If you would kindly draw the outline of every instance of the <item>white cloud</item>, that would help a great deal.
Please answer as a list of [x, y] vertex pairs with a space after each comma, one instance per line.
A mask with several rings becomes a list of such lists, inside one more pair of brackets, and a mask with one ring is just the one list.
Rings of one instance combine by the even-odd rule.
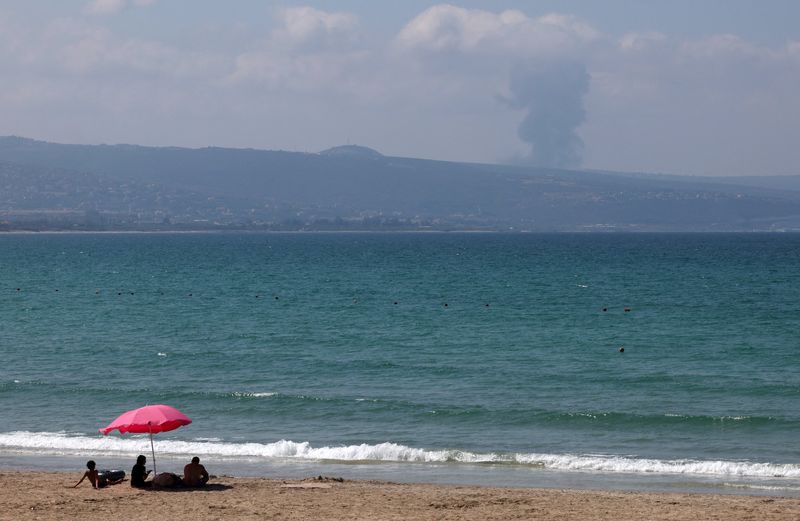
[[619, 47], [622, 51], [629, 52], [642, 52], [652, 48], [652, 47], [661, 45], [668, 39], [664, 34], [656, 32], [648, 32], [646, 33], [630, 33], [623, 35], [623, 37], [619, 39]]
[[358, 17], [349, 13], [331, 13], [308, 7], [300, 7], [280, 10], [276, 18], [279, 25], [258, 48], [242, 53], [235, 57], [235, 70], [229, 79], [233, 84], [243, 84], [252, 81], [275, 88], [291, 88], [304, 91], [317, 89], [340, 90], [348, 87], [353, 77], [352, 72], [361, 65], [369, 53], [360, 43]]
[[67, 84], [82, 79], [90, 79], [107, 83], [113, 83], [119, 80], [128, 81], [143, 77], [158, 78], [168, 81], [184, 78], [220, 78], [229, 72], [230, 60], [220, 55], [181, 49], [157, 41], [131, 38], [123, 38], [104, 27], [76, 19], [56, 19], [36, 29], [14, 27], [10, 25], [0, 32], [0, 66], [20, 76], [39, 77], [44, 84], [50, 82]]
[[94, 15], [108, 15], [117, 13], [125, 9], [130, 6], [142, 7], [154, 4], [157, 0], [91, 0], [85, 7], [85, 12]]
[[571, 16], [552, 14], [533, 19], [520, 11], [509, 10], [498, 13], [481, 10], [467, 9], [451, 5], [437, 5], [424, 11], [407, 24], [398, 35], [396, 41], [399, 47], [403, 49], [424, 52], [487, 54], [511, 53], [517, 57], [534, 55], [538, 56], [571, 53], [598, 39], [600, 34], [589, 25]]
[[617, 45], [594, 55], [591, 60], [592, 87], [587, 99], [588, 120], [582, 131], [587, 147], [587, 163], [601, 168], [702, 174], [791, 173], [787, 156], [800, 160], [800, 155], [784, 143], [800, 140], [800, 126], [792, 121], [800, 121], [800, 105], [794, 102], [796, 85], [800, 84], [800, 63], [792, 54], [792, 43], [782, 46], [760, 45], [737, 36], [724, 34], [691, 39], [652, 33], [624, 35]]
[[107, 14], [112, 14], [121, 11], [126, 5], [126, 0], [93, 0], [88, 4], [86, 6], [85, 11], [90, 14], [102, 15]]
[[358, 39], [358, 18], [354, 15], [349, 13], [335, 12], [326, 12], [309, 7], [286, 8], [278, 12], [277, 18], [281, 26], [272, 36], [273, 42], [301, 48], [317, 50], [325, 50], [351, 47]]
[[[614, 85], [614, 95], [627, 98], [628, 103], [638, 98], [630, 95], [644, 92], [641, 86], [646, 85], [651, 101], [677, 96], [687, 99], [694, 96], [706, 96], [717, 100], [728, 97], [765, 92], [774, 87], [776, 80], [782, 81], [788, 76], [797, 76], [800, 72], [796, 64], [792, 65], [792, 43], [782, 47], [770, 47], [760, 46], [734, 35], [722, 34], [696, 39], [681, 39], [657, 33], [631, 34], [621, 37], [616, 46], [592, 57], [593, 77], [602, 78]], [[764, 83], [764, 78], [770, 78], [773, 83]]]
[[789, 41], [787, 44], [787, 51], [789, 55], [796, 58], [800, 58], [800, 41]]

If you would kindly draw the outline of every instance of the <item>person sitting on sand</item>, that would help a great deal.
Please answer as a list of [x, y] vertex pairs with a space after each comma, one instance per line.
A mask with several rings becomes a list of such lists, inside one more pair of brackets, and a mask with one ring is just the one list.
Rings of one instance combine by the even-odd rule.
[[203, 465], [201, 465], [199, 457], [196, 456], [192, 458], [191, 463], [186, 465], [184, 468], [183, 485], [189, 487], [200, 487], [205, 486], [209, 479], [209, 475]]
[[87, 477], [93, 488], [97, 489], [120, 483], [124, 479], [109, 479], [105, 470], [103, 474], [100, 474], [96, 469], [96, 464], [93, 460], [89, 460], [86, 465], [88, 470], [84, 473], [80, 480], [75, 484], [73, 488], [77, 488]]
[[131, 473], [131, 486], [135, 488], [152, 488], [152, 481], [145, 481], [150, 472], [145, 468], [146, 458], [143, 454], [137, 457], [136, 463], [133, 467]]

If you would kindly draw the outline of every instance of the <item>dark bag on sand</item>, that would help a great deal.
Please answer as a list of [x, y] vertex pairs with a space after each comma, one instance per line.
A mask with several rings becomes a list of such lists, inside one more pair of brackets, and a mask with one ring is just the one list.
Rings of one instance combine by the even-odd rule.
[[101, 486], [105, 486], [110, 483], [120, 482], [125, 476], [125, 471], [121, 470], [99, 470], [98, 473], [98, 479]]
[[173, 473], [166, 472], [164, 473], [160, 473], [153, 478], [153, 487], [164, 489], [169, 488], [175, 488], [180, 486], [182, 481], [180, 477]]

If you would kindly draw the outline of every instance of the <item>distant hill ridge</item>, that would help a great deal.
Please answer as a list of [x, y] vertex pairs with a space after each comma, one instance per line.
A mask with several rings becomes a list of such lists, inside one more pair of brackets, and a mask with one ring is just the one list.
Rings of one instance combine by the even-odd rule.
[[319, 155], [330, 156], [336, 156], [359, 157], [375, 159], [384, 157], [380, 152], [368, 147], [356, 145], [343, 145], [334, 147], [321, 151]]
[[[86, 208], [102, 212], [126, 212], [156, 220], [264, 227], [286, 224], [301, 229], [394, 225], [409, 229], [479, 229], [547, 231], [622, 230], [754, 230], [800, 229], [800, 176], [731, 178], [727, 179], [563, 170], [503, 165], [460, 163], [385, 156], [376, 150], [358, 145], [335, 146], [318, 154], [254, 149], [155, 147], [131, 145], [66, 145], [12, 136], [0, 138], [0, 211], [11, 216], [23, 206], [30, 209], [32, 200], [60, 208]], [[89, 179], [100, 179], [104, 190], [86, 189]]]

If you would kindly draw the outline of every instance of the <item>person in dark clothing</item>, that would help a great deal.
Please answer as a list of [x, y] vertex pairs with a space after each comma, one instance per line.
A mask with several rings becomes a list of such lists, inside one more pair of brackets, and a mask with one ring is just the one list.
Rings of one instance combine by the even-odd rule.
[[133, 467], [131, 473], [131, 486], [135, 488], [152, 488], [152, 481], [145, 481], [150, 472], [145, 468], [146, 458], [143, 454], [137, 457], [136, 463]]

